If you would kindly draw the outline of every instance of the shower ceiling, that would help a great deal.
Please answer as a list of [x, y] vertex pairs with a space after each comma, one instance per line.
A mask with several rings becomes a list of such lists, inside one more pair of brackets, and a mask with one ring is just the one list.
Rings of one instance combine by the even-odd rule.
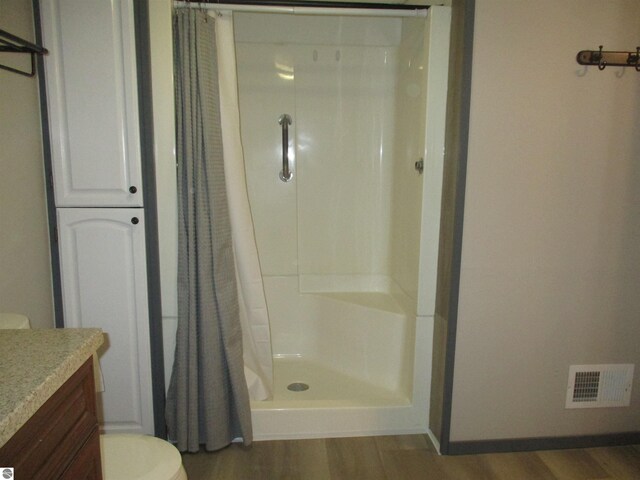
[[[187, 7], [193, 5], [205, 5], [212, 8], [230, 6], [232, 10], [245, 11], [252, 11], [256, 8], [265, 7], [264, 12], [275, 13], [301, 13], [309, 7], [309, 12], [314, 9], [316, 13], [325, 13], [321, 10], [326, 8], [333, 9], [343, 9], [344, 15], [353, 15], [357, 12], [370, 10], [370, 12], [379, 11], [372, 16], [383, 15], [379, 12], [390, 12], [401, 10], [408, 12], [420, 12], [423, 17], [427, 8], [431, 6], [450, 6], [453, 0], [202, 0], [174, 0], [174, 4], [179, 7]], [[299, 12], [295, 10], [300, 8]]]
[[[334, 3], [343, 3], [346, 1], [349, 3], [359, 3], [392, 4], [397, 4], [426, 5], [438, 5], [449, 4], [451, 0], [432, 1], [428, 0], [326, 0], [327, 2]], [[305, 3], [307, 0], [300, 0]], [[309, 1], [314, 1], [312, 0], [308, 0]]]
[[400, 5], [406, 3], [410, 5], [442, 5], [448, 3], [447, 0], [436, 1], [422, 0], [349, 0], [350, 3], [377, 3], [398, 4]]
[[[439, 5], [450, 5], [452, 0], [323, 0], [329, 3], [357, 3], [380, 4], [396, 4], [398, 5], [405, 4], [422, 6]], [[298, 0], [302, 3], [313, 3], [318, 0]], [[222, 0], [221, 0], [217, 3], [226, 3]]]

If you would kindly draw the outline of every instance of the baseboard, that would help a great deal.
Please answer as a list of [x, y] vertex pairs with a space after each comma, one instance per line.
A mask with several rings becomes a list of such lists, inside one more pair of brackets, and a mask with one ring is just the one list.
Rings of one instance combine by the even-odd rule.
[[515, 439], [502, 439], [494, 440], [449, 442], [446, 446], [442, 445], [442, 455], [458, 455], [514, 452], [546, 450], [603, 447], [640, 444], [640, 431], [637, 432], [631, 432], [595, 435], [559, 437], [546, 437]]
[[441, 447], [440, 443], [438, 439], [435, 435], [430, 428], [427, 431], [427, 436], [431, 442], [438, 454], [441, 455]]

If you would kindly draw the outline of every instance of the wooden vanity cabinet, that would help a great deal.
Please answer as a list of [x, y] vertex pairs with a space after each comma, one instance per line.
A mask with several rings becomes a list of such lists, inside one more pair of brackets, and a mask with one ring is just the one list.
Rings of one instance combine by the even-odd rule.
[[95, 480], [102, 480], [99, 435], [92, 358], [89, 358], [37, 411], [0, 450], [0, 465], [14, 467], [15, 479], [48, 480], [52, 479]]

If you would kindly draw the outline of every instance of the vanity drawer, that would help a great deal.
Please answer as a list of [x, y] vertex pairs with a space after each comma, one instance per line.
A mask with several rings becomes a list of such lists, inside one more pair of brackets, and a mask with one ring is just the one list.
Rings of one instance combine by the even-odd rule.
[[75, 457], [83, 453], [84, 448], [91, 448], [91, 442], [87, 443], [92, 435], [96, 436], [97, 453], [93, 445], [93, 456], [97, 455], [98, 466], [100, 461], [98, 429], [92, 359], [90, 359], [74, 373], [16, 433], [0, 450], [0, 465], [14, 467], [16, 479], [59, 479], [73, 462]]
[[64, 473], [60, 480], [102, 480], [102, 471], [100, 451], [100, 434], [98, 429], [96, 428], [91, 435], [84, 446], [76, 456], [72, 463]]

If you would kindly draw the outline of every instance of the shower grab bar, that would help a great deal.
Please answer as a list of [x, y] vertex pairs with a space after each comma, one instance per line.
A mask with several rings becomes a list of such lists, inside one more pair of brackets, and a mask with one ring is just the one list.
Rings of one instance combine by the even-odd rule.
[[286, 114], [283, 114], [279, 117], [278, 122], [282, 128], [282, 169], [279, 174], [279, 178], [284, 182], [288, 182], [293, 178], [293, 174], [290, 170], [289, 166], [288, 143], [288, 126], [292, 124], [292, 119], [290, 115]]

